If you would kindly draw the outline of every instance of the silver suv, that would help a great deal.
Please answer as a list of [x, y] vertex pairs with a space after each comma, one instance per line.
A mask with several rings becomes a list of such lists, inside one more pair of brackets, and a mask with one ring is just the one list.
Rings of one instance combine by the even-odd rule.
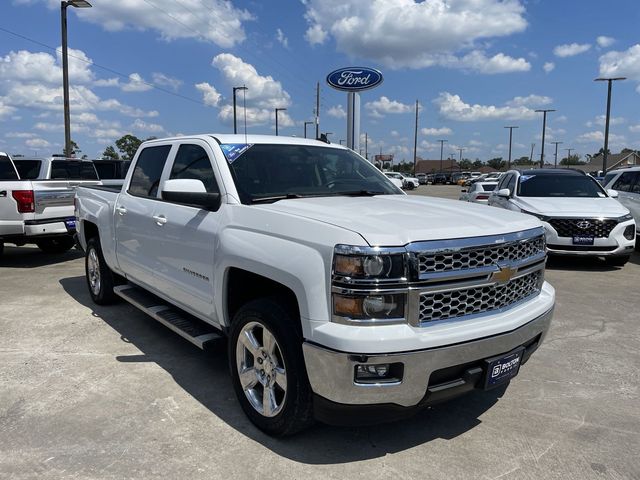
[[[640, 234], [640, 166], [615, 170], [607, 173], [603, 182], [606, 189], [612, 189], [618, 191], [619, 194], [618, 199], [625, 207], [629, 209], [635, 220], [638, 234]], [[636, 248], [640, 248], [640, 242], [636, 241]]]

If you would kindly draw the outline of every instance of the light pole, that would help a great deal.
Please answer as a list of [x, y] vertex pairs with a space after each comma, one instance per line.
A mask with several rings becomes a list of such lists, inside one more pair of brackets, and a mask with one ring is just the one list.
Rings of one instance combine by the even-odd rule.
[[554, 168], [557, 168], [558, 158], [557, 160], [558, 152], [558, 145], [563, 143], [564, 142], [556, 141], [551, 143], [555, 144], [555, 164]]
[[447, 143], [447, 140], [441, 140], [443, 139], [439, 140], [437, 141], [439, 141], [441, 145], [440, 160], [440, 173], [444, 172], [443, 171], [443, 146], [446, 141]]
[[609, 128], [610, 118], [611, 95], [612, 89], [612, 82], [619, 80], [625, 80], [627, 77], [613, 77], [609, 78], [599, 77], [593, 81], [607, 81], [608, 83], [607, 107], [606, 111], [605, 130], [604, 142], [603, 161], [603, 168], [602, 177], [606, 174], [607, 169], [608, 147]]
[[284, 108], [275, 108], [275, 133], [277, 137], [279, 135], [278, 126], [278, 112], [281, 111], [285, 111], [288, 109]]
[[61, 1], [61, 23], [62, 45], [63, 89], [64, 129], [65, 127], [65, 139], [64, 154], [69, 158], [72, 154], [71, 140], [70, 123], [69, 96], [68, 60], [67, 31], [67, 7], [70, 6], [77, 8], [89, 8], [92, 6], [87, 0], [69, 0], [65, 1]]
[[571, 155], [571, 151], [575, 149], [571, 148], [566, 148], [568, 149], [564, 149], [568, 152], [567, 157], [567, 164], [569, 163], [570, 155]]
[[509, 142], [508, 159], [508, 163], [507, 170], [510, 170], [511, 166], [512, 154], [512, 132], [514, 128], [520, 128], [517, 126], [506, 126], [505, 129], [509, 129]]
[[316, 122], [310, 121], [305, 121], [304, 124], [304, 138], [307, 138], [307, 125], [312, 125]]
[[535, 110], [535, 112], [542, 112], [543, 114], [543, 121], [542, 138], [541, 153], [540, 168], [544, 168], [544, 154], [545, 144], [546, 122], [546, 116], [548, 112], [554, 112], [557, 110], [551, 109], [537, 109], [539, 110]]
[[459, 153], [459, 162], [461, 165], [462, 159], [462, 153], [465, 148], [461, 147], [459, 149], [458, 147]]
[[233, 120], [234, 134], [237, 134], [237, 123], [236, 116], [237, 112], [236, 107], [236, 92], [239, 90], [247, 90], [249, 89], [245, 86], [241, 86], [237, 87], [233, 87]]

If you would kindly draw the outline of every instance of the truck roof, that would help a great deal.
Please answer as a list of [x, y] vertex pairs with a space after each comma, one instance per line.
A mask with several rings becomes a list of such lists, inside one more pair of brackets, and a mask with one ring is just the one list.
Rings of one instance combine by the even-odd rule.
[[150, 140], [144, 143], [150, 143], [190, 139], [194, 139], [209, 140], [213, 138], [221, 144], [287, 144], [317, 146], [321, 147], [342, 148], [347, 148], [339, 144], [328, 144], [318, 140], [300, 137], [248, 134], [250, 135], [238, 134], [221, 134], [212, 133], [206, 134], [187, 135], [176, 137], [161, 138]]

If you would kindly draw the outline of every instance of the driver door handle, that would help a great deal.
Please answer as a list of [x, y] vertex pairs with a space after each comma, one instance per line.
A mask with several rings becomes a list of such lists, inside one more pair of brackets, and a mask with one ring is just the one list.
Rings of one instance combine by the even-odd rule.
[[127, 212], [127, 210], [125, 207], [119, 206], [115, 209], [120, 216], [124, 216]]
[[6, 197], [7, 195], [7, 191], [5, 190], [1, 191], [0, 192], [0, 197]]
[[151, 218], [153, 218], [158, 226], [162, 226], [167, 223], [167, 218], [163, 215], [155, 215]]

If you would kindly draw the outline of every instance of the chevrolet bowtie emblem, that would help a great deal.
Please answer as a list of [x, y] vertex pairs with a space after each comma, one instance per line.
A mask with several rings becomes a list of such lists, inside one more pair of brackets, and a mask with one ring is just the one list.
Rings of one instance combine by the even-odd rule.
[[514, 275], [517, 271], [517, 269], [513, 269], [507, 266], [503, 267], [498, 267], [501, 269], [497, 272], [494, 272], [491, 277], [491, 281], [503, 284], [509, 282]]

